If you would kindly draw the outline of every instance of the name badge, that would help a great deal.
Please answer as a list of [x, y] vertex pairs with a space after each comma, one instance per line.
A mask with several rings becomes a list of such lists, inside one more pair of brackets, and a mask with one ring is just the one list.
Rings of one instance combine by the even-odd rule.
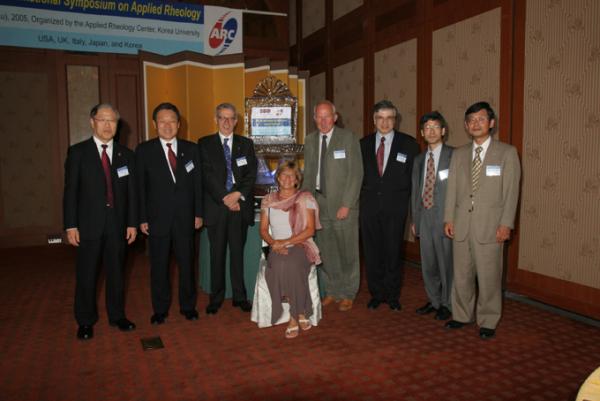
[[185, 168], [187, 172], [188, 173], [193, 170], [195, 166], [194, 165], [193, 161], [189, 160], [185, 165]]
[[501, 166], [497, 165], [490, 165], [486, 166], [486, 176], [501, 176]]
[[127, 166], [123, 166], [117, 169], [117, 174], [119, 178], [130, 175], [129, 174], [128, 168]]
[[407, 155], [399, 152], [397, 155], [396, 159], [398, 162], [405, 163], [407, 159]]
[[237, 157], [236, 162], [237, 166], [240, 167], [246, 165], [247, 165], [247, 161], [245, 156], [243, 156], [238, 158]]
[[334, 150], [334, 159], [345, 159], [346, 157], [345, 150], [343, 149], [341, 150]]
[[447, 179], [448, 177], [449, 170], [447, 169], [443, 170], [440, 170], [438, 174], [439, 174], [439, 179], [442, 181]]

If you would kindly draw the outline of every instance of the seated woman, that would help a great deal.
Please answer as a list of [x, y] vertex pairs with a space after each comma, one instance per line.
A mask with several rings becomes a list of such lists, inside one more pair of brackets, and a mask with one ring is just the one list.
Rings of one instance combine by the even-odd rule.
[[286, 339], [297, 337], [300, 329], [306, 331], [312, 327], [310, 318], [314, 311], [313, 299], [319, 300], [317, 288], [313, 288], [313, 297], [309, 288], [309, 274], [314, 275], [313, 287], [316, 287], [316, 277], [313, 266], [321, 263], [318, 249], [312, 238], [316, 229], [320, 228], [318, 217], [318, 207], [316, 201], [309, 192], [298, 190], [302, 180], [302, 175], [296, 163], [288, 161], [280, 165], [276, 173], [276, 179], [279, 185], [279, 191], [268, 195], [263, 199], [261, 207], [260, 234], [264, 241], [269, 245], [270, 249], [264, 274], [271, 300], [271, 324], [277, 324], [284, 312], [282, 302], [288, 302], [290, 319], [285, 334]]

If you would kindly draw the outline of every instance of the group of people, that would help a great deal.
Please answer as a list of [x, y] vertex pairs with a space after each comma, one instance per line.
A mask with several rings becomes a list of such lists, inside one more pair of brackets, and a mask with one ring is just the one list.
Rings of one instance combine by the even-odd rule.
[[[382, 100], [372, 108], [376, 132], [361, 138], [335, 124], [338, 117], [334, 103], [322, 100], [314, 108], [315, 131], [305, 137], [303, 173], [296, 162], [282, 162], [275, 174], [279, 191], [266, 195], [261, 204], [260, 235], [269, 247], [263, 274], [270, 298], [270, 323], [280, 322], [286, 303], [289, 319], [284, 336], [293, 339], [316, 324], [315, 311], [335, 304], [341, 312], [352, 310], [360, 281], [359, 238], [361, 234], [370, 299], [366, 307], [375, 311], [384, 302], [394, 311], [401, 310], [402, 246], [408, 214], [412, 214], [411, 232], [420, 239], [423, 278], [428, 302], [415, 311], [423, 315], [431, 313], [453, 330], [476, 321], [481, 339], [492, 338], [501, 315], [502, 299], [503, 246], [514, 226], [520, 179], [520, 165], [516, 149], [491, 137], [497, 121], [493, 110], [487, 102], [476, 102], [465, 111], [465, 128], [472, 142], [455, 150], [444, 143], [448, 130], [444, 117], [436, 111], [425, 114], [420, 120], [420, 133], [428, 146], [421, 154], [415, 138], [396, 130], [398, 111], [390, 101]], [[75, 310], [79, 339], [91, 339], [98, 316], [96, 306], [96, 275], [101, 257], [106, 268], [106, 301], [109, 323], [126, 332], [136, 326], [125, 317], [123, 302], [123, 265], [126, 243], [134, 242], [138, 229], [148, 237], [151, 270], [152, 324], [164, 324], [170, 306], [169, 257], [172, 248], [179, 268], [179, 311], [189, 320], [197, 319], [194, 271], [194, 231], [205, 225], [210, 243], [211, 290], [206, 314], [216, 314], [224, 301], [226, 251], [229, 247], [233, 306], [251, 312], [243, 279], [243, 253], [247, 229], [254, 221], [253, 194], [257, 165], [252, 140], [233, 133], [237, 122], [237, 110], [229, 103], [217, 105], [215, 119], [219, 132], [200, 139], [197, 145], [176, 137], [181, 123], [178, 109], [168, 102], [155, 107], [152, 118], [158, 137], [140, 144], [134, 153], [114, 141], [119, 116], [114, 107], [104, 103], [93, 108], [90, 114], [93, 138], [70, 147], [65, 166], [64, 216], [68, 242], [78, 247]], [[315, 295], [314, 281], [309, 280], [317, 265], [322, 300]]]
[[207, 229], [210, 243], [211, 269], [211, 294], [206, 313], [216, 314], [224, 301], [226, 249], [229, 245], [233, 305], [246, 312], [250, 311], [243, 279], [243, 251], [248, 225], [253, 223], [253, 191], [257, 167], [252, 140], [233, 134], [237, 119], [237, 111], [233, 105], [224, 102], [217, 107], [215, 116], [218, 132], [203, 138], [196, 144], [176, 137], [180, 127], [180, 112], [172, 103], [162, 103], [153, 110], [152, 119], [158, 137], [140, 144], [134, 153], [114, 140], [119, 120], [119, 112], [111, 104], [99, 104], [90, 111], [90, 123], [93, 133], [92, 138], [69, 147], [65, 164], [64, 221], [68, 243], [77, 247], [76, 284], [74, 307], [78, 328], [77, 337], [85, 341], [94, 335], [93, 326], [97, 322], [96, 289], [98, 269], [101, 259], [106, 269], [106, 307], [110, 325], [124, 331], [134, 330], [136, 326], [125, 316], [123, 272], [126, 244], [135, 241], [138, 229], [148, 237], [153, 315], [149, 320], [156, 325], [164, 324], [171, 304], [170, 255], [173, 250], [179, 271], [179, 311], [188, 320], [198, 320], [194, 257], [194, 232], [204, 225]]
[[318, 131], [306, 136], [304, 188], [315, 195], [320, 210], [322, 230], [317, 233], [316, 242], [322, 253], [323, 265], [319, 268], [322, 288], [326, 294], [321, 305], [325, 306], [338, 302], [340, 312], [352, 309], [359, 282], [358, 249], [358, 225], [361, 233], [368, 286], [371, 298], [366, 307], [373, 310], [385, 302], [393, 310], [401, 310], [399, 299], [402, 274], [402, 245], [408, 213], [412, 215], [411, 232], [419, 238], [423, 277], [428, 302], [415, 311], [422, 315], [433, 313], [436, 319], [444, 321], [447, 329], [457, 329], [476, 321], [481, 339], [493, 338], [502, 310], [503, 249], [513, 227], [518, 200], [520, 176], [520, 164], [515, 147], [491, 138], [497, 119], [488, 102], [476, 102], [465, 111], [465, 128], [472, 141], [456, 150], [444, 143], [448, 129], [444, 117], [437, 111], [424, 114], [420, 120], [420, 133], [428, 146], [421, 154], [414, 138], [396, 130], [398, 111], [391, 102], [384, 100], [374, 105], [373, 120], [376, 132], [359, 139], [350, 132], [335, 125], [337, 115], [334, 104], [325, 100], [316, 106], [314, 116]]

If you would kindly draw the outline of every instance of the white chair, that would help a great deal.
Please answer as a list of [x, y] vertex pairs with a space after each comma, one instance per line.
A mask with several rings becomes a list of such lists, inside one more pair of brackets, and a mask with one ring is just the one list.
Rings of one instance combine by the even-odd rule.
[[[267, 267], [267, 261], [262, 253], [256, 280], [252, 310], [251, 315], [251, 320], [257, 323], [259, 328], [269, 327], [272, 326], [272, 302], [265, 276], [265, 270]], [[313, 313], [310, 317], [310, 321], [313, 326], [317, 326], [322, 316], [321, 306], [316, 267], [312, 264], [308, 278], [309, 288], [311, 296], [313, 308]], [[282, 303], [283, 311], [281, 316], [275, 324], [281, 324], [286, 323], [290, 320], [289, 303]]]

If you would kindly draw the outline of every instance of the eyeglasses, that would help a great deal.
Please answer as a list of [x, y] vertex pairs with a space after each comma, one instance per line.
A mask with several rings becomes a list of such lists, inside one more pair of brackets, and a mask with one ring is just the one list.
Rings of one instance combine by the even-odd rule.
[[117, 120], [113, 119], [105, 119], [93, 118], [94, 120], [95, 121], [100, 124], [105, 124], [107, 123], [112, 125], [117, 123]]
[[428, 130], [437, 130], [443, 128], [439, 125], [428, 125], [423, 127], [423, 130], [427, 131]]
[[376, 115], [375, 120], [379, 122], [380, 121], [393, 121], [395, 120], [395, 116], [381, 117], [383, 116], [377, 116]]
[[489, 120], [487, 117], [473, 117], [467, 119], [467, 124], [472, 125], [470, 124], [474, 124], [476, 122], [482, 124]]
[[217, 119], [224, 122], [226, 121], [231, 122], [235, 122], [237, 119], [237, 117], [226, 117], [218, 116]]

